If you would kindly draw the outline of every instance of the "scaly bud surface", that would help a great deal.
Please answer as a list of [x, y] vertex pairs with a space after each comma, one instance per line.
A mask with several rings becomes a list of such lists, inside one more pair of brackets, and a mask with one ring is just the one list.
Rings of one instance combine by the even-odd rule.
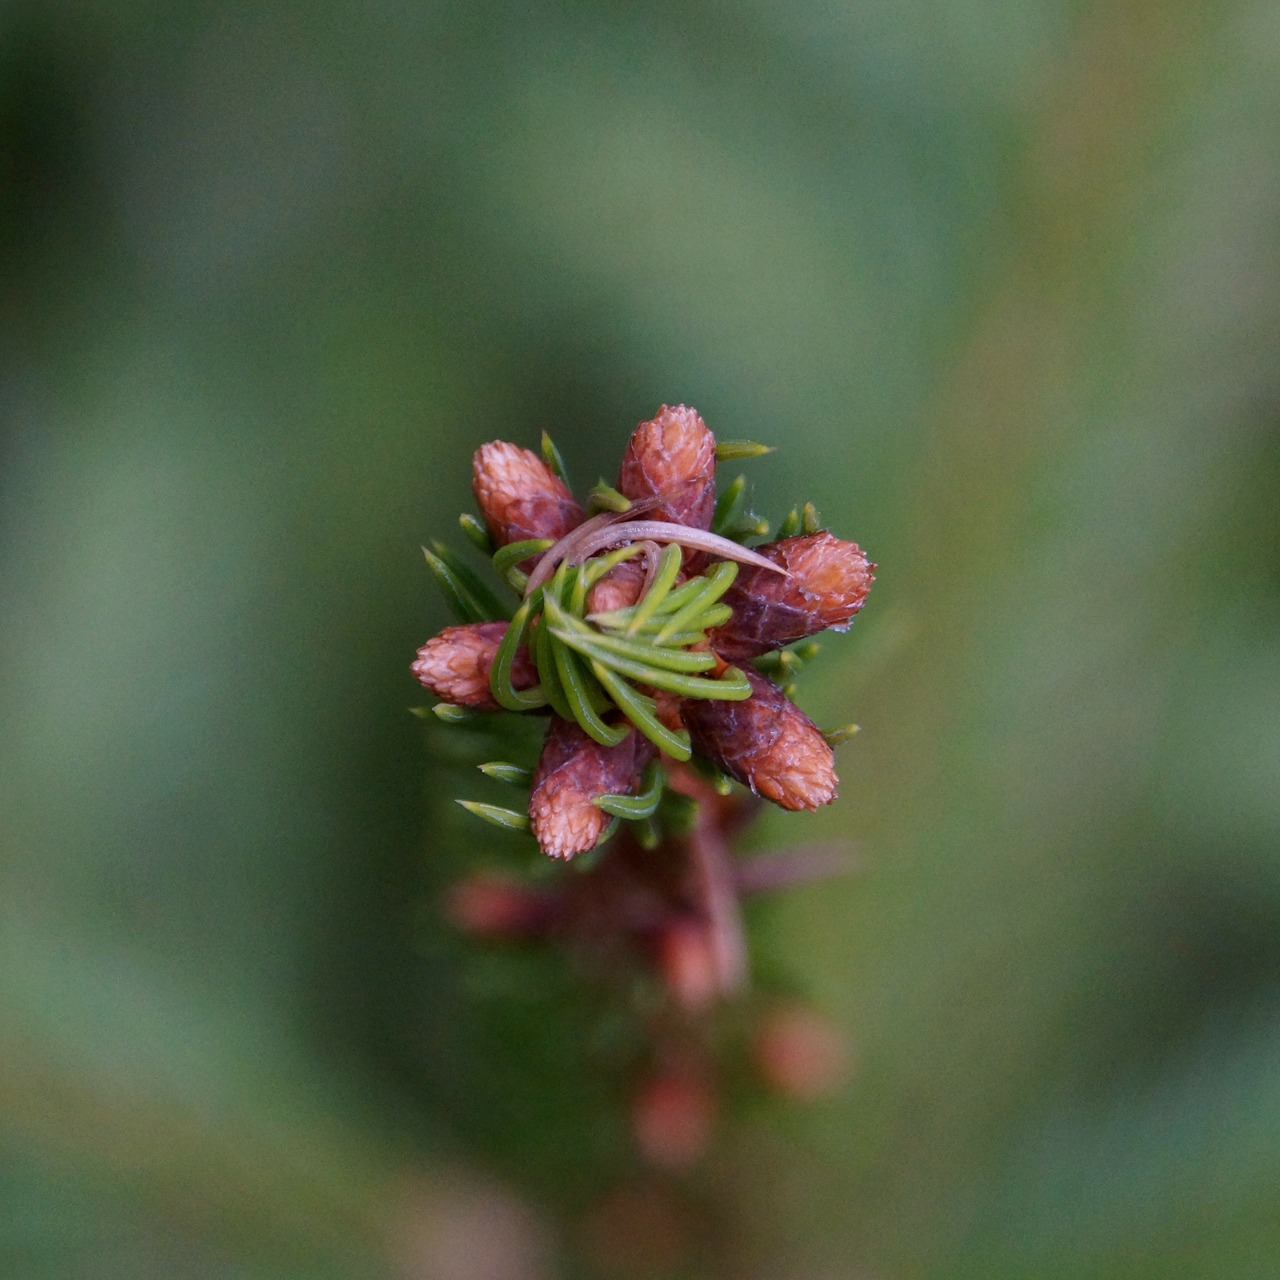
[[624, 454], [617, 487], [628, 499], [641, 500], [661, 495], [663, 499], [646, 517], [709, 530], [715, 508], [715, 438], [695, 410], [682, 406], [671, 407], [663, 405], [654, 419], [639, 424], [633, 433]]
[[[495, 711], [500, 709], [490, 690], [490, 672], [498, 647], [508, 628], [509, 623], [497, 621], [447, 627], [421, 647], [411, 670], [421, 684], [445, 702], [481, 710]], [[525, 648], [517, 651], [511, 680], [517, 689], [529, 689], [538, 682], [538, 674]]]
[[753, 690], [751, 698], [737, 702], [702, 699], [683, 699], [680, 711], [695, 751], [756, 792], [787, 810], [812, 810], [835, 799], [837, 784], [833, 753], [820, 731], [776, 686], [749, 668], [742, 669]]
[[733, 610], [733, 617], [710, 634], [711, 645], [723, 657], [733, 661], [757, 656], [830, 628], [845, 628], [865, 603], [875, 568], [859, 546], [823, 531], [788, 538], [753, 549], [786, 569], [789, 577], [751, 566], [744, 567], [722, 600]]
[[567, 859], [593, 848], [611, 819], [593, 801], [606, 794], [634, 794], [644, 769], [656, 752], [650, 743], [633, 729], [616, 747], [606, 747], [593, 740], [577, 723], [554, 716], [534, 775], [529, 810], [532, 831], [543, 851], [550, 856]]
[[559, 540], [584, 520], [584, 513], [564, 483], [539, 456], [529, 450], [504, 442], [490, 442], [481, 446], [473, 457], [473, 492], [482, 515], [496, 545], [501, 546], [528, 539]]

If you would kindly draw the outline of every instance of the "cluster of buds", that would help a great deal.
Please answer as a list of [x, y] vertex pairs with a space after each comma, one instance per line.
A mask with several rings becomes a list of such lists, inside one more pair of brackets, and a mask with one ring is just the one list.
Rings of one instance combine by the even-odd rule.
[[[615, 486], [598, 483], [583, 506], [572, 496], [558, 452], [544, 434], [541, 454], [502, 441], [482, 445], [473, 456], [473, 489], [481, 517], [462, 516], [461, 529], [486, 555], [511, 594], [501, 599], [457, 556], [437, 542], [424, 554], [460, 619], [420, 648], [412, 672], [441, 702], [429, 711], [447, 724], [503, 711], [546, 718], [548, 732], [534, 768], [493, 760], [479, 767], [491, 777], [529, 790], [521, 809], [461, 800], [472, 813], [501, 827], [530, 831], [544, 854], [566, 861], [613, 841], [583, 874], [532, 884], [479, 873], [455, 887], [448, 906], [455, 923], [475, 935], [554, 939], [581, 956], [594, 972], [623, 949], [656, 977], [672, 1008], [690, 1024], [716, 1000], [741, 988], [747, 971], [738, 904], [744, 895], [833, 872], [832, 859], [823, 851], [742, 860], [730, 857], [729, 840], [766, 799], [787, 810], [813, 810], [837, 797], [833, 747], [852, 727], [823, 732], [793, 703], [793, 678], [818, 647], [812, 637], [828, 629], [845, 630], [865, 602], [874, 567], [860, 548], [823, 530], [811, 505], [791, 511], [770, 539], [769, 525], [744, 509], [745, 478], [739, 477], [716, 496], [716, 463], [769, 452], [751, 441], [717, 442], [694, 409], [665, 406], [631, 435]], [[639, 1145], [655, 1146], [653, 1117], [671, 1109], [651, 1105]], [[690, 1054], [681, 1051], [680, 1081], [688, 1083]]]
[[663, 788], [654, 762], [701, 760], [787, 810], [811, 810], [836, 798], [837, 783], [831, 742], [761, 670], [794, 672], [804, 655], [784, 649], [829, 628], [845, 629], [865, 602], [874, 569], [859, 547], [818, 528], [811, 506], [791, 514], [775, 540], [750, 548], [744, 541], [762, 522], [740, 518], [743, 485], [736, 482], [716, 501], [716, 460], [765, 452], [749, 442], [719, 445], [693, 409], [663, 407], [655, 419], [639, 424], [627, 445], [616, 488], [596, 486], [592, 516], [575, 501], [549, 440], [541, 456], [509, 443], [485, 443], [473, 457], [473, 488], [484, 523], [464, 517], [464, 529], [491, 555], [495, 569], [519, 594], [509, 610], [460, 562], [438, 544], [426, 557], [465, 620], [433, 637], [419, 651], [412, 671], [446, 706], [463, 711], [547, 712], [551, 725], [532, 783], [527, 814], [472, 805], [479, 815], [512, 827], [529, 824], [543, 852], [568, 859], [597, 845], [619, 818], [638, 822], [653, 817]]

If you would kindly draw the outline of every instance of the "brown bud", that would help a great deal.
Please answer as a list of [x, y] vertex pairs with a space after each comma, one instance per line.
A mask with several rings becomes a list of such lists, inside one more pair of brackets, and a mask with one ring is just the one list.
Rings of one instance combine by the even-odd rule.
[[[481, 710], [500, 710], [499, 705], [492, 696], [489, 679], [492, 664], [509, 623], [497, 621], [447, 627], [421, 647], [411, 669], [418, 681], [444, 701]], [[512, 681], [516, 689], [532, 688], [538, 681], [538, 673], [526, 650], [522, 646], [517, 652], [512, 671]]]
[[829, 628], [844, 628], [863, 605], [873, 580], [873, 567], [859, 546], [823, 531], [784, 539], [752, 549], [788, 570], [789, 577], [751, 566], [743, 567], [722, 601], [733, 610], [732, 618], [710, 634], [711, 646], [726, 659], [735, 660], [757, 656]]
[[630, 607], [639, 600], [647, 576], [643, 560], [631, 559], [616, 565], [591, 587], [587, 596], [587, 613], [601, 613]]
[[567, 859], [593, 848], [612, 819], [593, 802], [604, 794], [632, 794], [656, 749], [634, 729], [614, 748], [597, 743], [575, 723], [554, 715], [534, 776], [529, 809], [532, 831], [544, 853], [550, 856]]
[[490, 442], [481, 446], [473, 457], [473, 491], [483, 518], [495, 542], [500, 546], [528, 539], [560, 539], [584, 520], [584, 514], [565, 484], [540, 457], [528, 450], [507, 442]]
[[645, 513], [645, 518], [669, 521], [700, 529], [710, 529], [715, 503], [715, 438], [695, 410], [682, 406], [671, 407], [663, 405], [654, 419], [639, 424], [630, 438], [620, 469], [618, 489], [632, 501], [661, 496], [661, 501], [650, 511]]
[[681, 705], [682, 718], [689, 731], [694, 752], [706, 758], [762, 796], [789, 810], [812, 810], [837, 798], [833, 751], [815, 725], [776, 686], [746, 666], [743, 670], [754, 691], [748, 700], [684, 699]]

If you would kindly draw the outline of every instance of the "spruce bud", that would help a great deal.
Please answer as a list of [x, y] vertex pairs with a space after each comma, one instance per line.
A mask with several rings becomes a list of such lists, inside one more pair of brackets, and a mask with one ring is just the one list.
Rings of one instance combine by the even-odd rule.
[[756, 792], [787, 810], [812, 810], [835, 799], [837, 784], [832, 750], [817, 727], [776, 686], [746, 666], [742, 669], [754, 692], [744, 701], [683, 699], [680, 712], [695, 751]]
[[710, 528], [715, 506], [715, 438], [695, 410], [682, 406], [663, 406], [652, 420], [640, 423], [633, 433], [624, 454], [617, 487], [626, 497], [635, 501], [657, 497], [661, 499], [646, 518], [662, 520], [704, 530]]
[[[411, 670], [420, 683], [443, 701], [480, 710], [495, 711], [500, 709], [490, 690], [490, 668], [509, 624], [501, 621], [448, 626], [419, 649]], [[518, 649], [512, 673], [512, 681], [516, 689], [529, 689], [538, 683], [538, 673], [524, 647]]]
[[584, 520], [584, 513], [564, 483], [539, 456], [528, 450], [507, 442], [489, 442], [477, 449], [473, 459], [473, 491], [482, 516], [497, 546], [530, 539], [559, 540]]
[[874, 567], [858, 545], [822, 532], [786, 538], [753, 550], [786, 569], [789, 577], [749, 565], [743, 568], [722, 600], [733, 610], [732, 618], [710, 634], [713, 649], [731, 662], [757, 656], [830, 628], [844, 629], [863, 606], [872, 583]]
[[656, 752], [651, 743], [633, 730], [614, 748], [598, 743], [574, 722], [554, 716], [534, 775], [529, 810], [532, 831], [544, 853], [554, 857], [568, 859], [595, 846], [611, 818], [593, 802], [604, 794], [634, 794], [645, 768]]

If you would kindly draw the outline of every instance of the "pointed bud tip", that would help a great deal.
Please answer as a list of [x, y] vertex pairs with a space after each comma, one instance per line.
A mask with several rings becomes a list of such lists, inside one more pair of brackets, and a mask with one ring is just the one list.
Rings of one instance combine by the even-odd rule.
[[[497, 710], [499, 706], [490, 689], [490, 673], [501, 642], [509, 626], [504, 621], [464, 624], [445, 628], [419, 649], [411, 669], [417, 681], [446, 703], [483, 710]], [[518, 688], [530, 688], [537, 681], [537, 674], [526, 652], [521, 650], [513, 667], [513, 678]]]
[[714, 482], [716, 455], [715, 438], [694, 408], [663, 405], [653, 419], [638, 424], [625, 449], [617, 487], [623, 495], [634, 501], [658, 497], [662, 499], [653, 513], [654, 518], [705, 530], [710, 528], [715, 506]]
[[501, 546], [528, 539], [547, 538], [558, 540], [582, 522], [584, 514], [561, 478], [547, 462], [531, 451], [507, 442], [493, 441], [479, 446], [473, 457], [473, 491], [485, 523], [495, 543]]

